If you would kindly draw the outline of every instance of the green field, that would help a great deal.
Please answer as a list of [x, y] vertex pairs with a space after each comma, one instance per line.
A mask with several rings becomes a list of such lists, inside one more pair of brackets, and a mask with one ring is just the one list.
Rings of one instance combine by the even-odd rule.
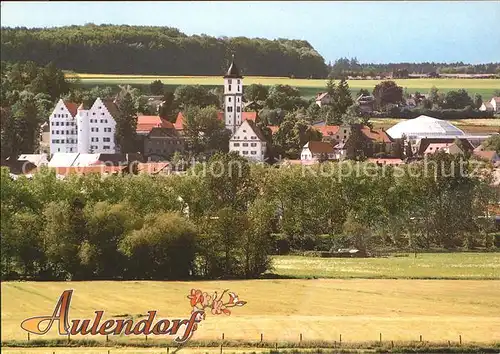
[[[335, 341], [341, 333], [345, 343], [377, 341], [381, 332], [386, 340], [403, 341], [418, 341], [420, 334], [428, 342], [457, 341], [460, 334], [465, 342], [489, 343], [500, 340], [500, 304], [498, 297], [500, 290], [500, 255], [496, 253], [455, 253], [451, 254], [421, 254], [416, 257], [396, 257], [372, 259], [330, 259], [282, 256], [274, 260], [276, 274], [296, 277], [379, 278], [384, 277], [401, 279], [279, 279], [216, 281], [93, 281], [71, 282], [2, 282], [1, 287], [1, 330], [2, 340], [25, 340], [27, 335], [20, 327], [21, 321], [29, 317], [51, 314], [58, 298], [64, 289], [74, 289], [69, 318], [91, 318], [96, 310], [105, 310], [105, 317], [130, 316], [138, 319], [150, 310], [157, 310], [160, 318], [186, 317], [190, 311], [187, 295], [192, 287], [210, 292], [228, 289], [239, 294], [241, 300], [248, 301], [245, 306], [234, 309], [232, 316], [215, 316], [209, 313], [192, 340], [218, 340], [224, 332], [226, 340], [258, 342], [262, 332], [266, 341], [297, 341], [301, 332], [305, 341]], [[43, 339], [57, 338], [57, 333], [52, 329]], [[118, 337], [111, 340], [129, 341], [131, 337]], [[400, 278], [437, 278], [433, 279], [404, 279]], [[147, 340], [154, 341], [159, 337], [152, 336]], [[103, 342], [105, 337], [92, 337]], [[443, 280], [453, 278], [463, 280]]]
[[[165, 76], [143, 75], [123, 75], [103, 74], [66, 74], [69, 77], [77, 75], [84, 86], [129, 84], [134, 85], [147, 85], [155, 80], [161, 80], [165, 85], [173, 88], [180, 85], [191, 85], [198, 84], [213, 87], [220, 86], [222, 82], [222, 76]], [[500, 89], [500, 80], [496, 79], [400, 79], [394, 80], [399, 85], [407, 89], [408, 93], [418, 91], [424, 93], [428, 92], [431, 87], [435, 86], [444, 92], [463, 88], [468, 90], [471, 97], [476, 93], [482, 94], [484, 100], [493, 95], [494, 91]], [[319, 92], [325, 89], [326, 84], [326, 80], [308, 79], [292, 79], [284, 77], [258, 77], [250, 76], [245, 78], [244, 85], [258, 83], [269, 86], [276, 84], [285, 84], [299, 88], [303, 96], [308, 97], [313, 97]], [[370, 90], [381, 80], [351, 80], [347, 83], [355, 94], [359, 89], [364, 88]]]
[[292, 256], [281, 256], [274, 259], [274, 270], [277, 274], [288, 277], [296, 277], [300, 278], [314, 276], [318, 278], [387, 278], [410, 279], [493, 279], [500, 280], [500, 253], [424, 253], [418, 254], [416, 259], [413, 254], [402, 257], [372, 258], [327, 258]]

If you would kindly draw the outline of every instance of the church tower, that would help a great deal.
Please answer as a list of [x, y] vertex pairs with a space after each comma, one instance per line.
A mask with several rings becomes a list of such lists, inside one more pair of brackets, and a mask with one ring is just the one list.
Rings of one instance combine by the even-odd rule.
[[238, 68], [235, 64], [233, 54], [231, 64], [224, 78], [224, 116], [226, 129], [229, 129], [233, 135], [242, 123], [243, 101], [243, 81]]

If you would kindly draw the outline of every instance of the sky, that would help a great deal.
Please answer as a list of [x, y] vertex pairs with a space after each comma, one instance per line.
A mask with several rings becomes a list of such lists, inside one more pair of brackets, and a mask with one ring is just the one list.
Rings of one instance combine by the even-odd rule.
[[462, 2], [439, 1], [419, 2], [415, 1], [403, 2], [375, 1], [367, 2], [347, 1], [343, 2], [309, 1], [216, 2], [150, 2], [146, 1], [94, 2], [65, 1], [51, 2], [17, 2], [1, 1], [1, 26], [48, 27], [71, 25], [82, 25], [86, 23], [105, 24], [150, 25], [174, 27], [187, 34], [202, 34], [231, 37], [238, 36], [266, 38], [270, 39], [283, 38], [308, 40], [327, 62], [342, 57], [356, 57], [363, 63], [412, 62], [455, 62], [480, 63], [500, 61], [500, 1]]

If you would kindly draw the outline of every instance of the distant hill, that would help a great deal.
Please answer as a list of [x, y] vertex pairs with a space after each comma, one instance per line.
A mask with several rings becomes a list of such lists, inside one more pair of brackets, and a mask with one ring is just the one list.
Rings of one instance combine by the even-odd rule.
[[88, 24], [84, 26], [73, 26], [50, 28], [15, 28], [1, 27], [1, 60], [24, 62], [30, 60], [40, 65], [44, 65], [52, 61], [58, 68], [84, 73], [179, 75], [220, 75], [228, 65], [232, 53], [236, 54], [236, 61], [244, 75], [249, 75], [323, 78], [327, 76], [327, 67], [322, 56], [306, 41], [282, 39], [272, 40], [257, 38], [250, 39], [245, 37], [217, 38], [205, 35], [197, 35], [189, 36], [174, 28], [153, 26], [101, 25]]

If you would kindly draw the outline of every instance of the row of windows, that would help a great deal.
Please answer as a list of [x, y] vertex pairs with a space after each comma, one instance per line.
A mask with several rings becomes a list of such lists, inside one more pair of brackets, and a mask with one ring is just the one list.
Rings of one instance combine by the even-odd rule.
[[[232, 84], [232, 79], [228, 79], [228, 84]], [[237, 79], [237, 84], [240, 85], [240, 79]]]
[[[251, 155], [256, 155], [257, 153], [257, 151], [250, 151]], [[246, 151], [242, 151], [243, 156], [244, 155], [248, 155], [248, 151], [244, 150]]]
[[75, 122], [51, 122], [51, 126], [75, 126]]
[[[99, 138], [97, 137], [92, 137], [91, 140], [91, 142], [99, 142]], [[104, 137], [103, 140], [103, 142], [109, 142], [112, 140], [108, 137]]]
[[60, 130], [53, 130], [52, 129], [51, 134], [59, 134], [63, 135], [65, 134], [70, 135], [74, 135], [77, 133], [73, 130], [66, 130], [66, 134], [64, 130], [58, 131]]
[[[228, 106], [227, 108], [227, 112], [233, 112], [233, 108], [232, 106]], [[240, 106], [237, 106], [236, 109], [237, 112], [240, 112], [241, 110]]]
[[[228, 97], [228, 102], [231, 102], [231, 97]], [[240, 102], [240, 98], [238, 96], [237, 101], [238, 102]]]
[[[90, 123], [98, 123], [98, 120], [96, 119], [90, 119]], [[100, 123], [108, 123], [108, 120], [106, 119], [100, 119]]]
[[[104, 116], [106, 114], [103, 112], [100, 114]], [[94, 112], [91, 114], [96, 115], [96, 113]]]
[[[53, 114], [54, 118], [69, 118], [69, 115], [67, 114], [54, 114], [54, 116]], [[63, 109], [62, 107], [61, 109]]]
[[75, 139], [61, 139], [63, 140], [57, 139], [52, 139], [52, 143], [55, 144], [76, 144], [77, 142], [77, 140]]
[[[90, 148], [92, 150], [97, 150], [98, 148], [98, 146], [96, 145], [91, 145]], [[103, 149], [105, 150], [109, 150], [110, 148], [110, 146], [108, 145], [103, 145]]]
[[[257, 137], [255, 136], [251, 136], [252, 141], [253, 140], [257, 139]], [[234, 139], [239, 140], [239, 136], [235, 136]], [[247, 140], [247, 138], [245, 135], [242, 140]], [[246, 130], [243, 130], [243, 132], [246, 132]]]
[[[228, 91], [232, 91], [232, 86], [230, 83], [228, 86]], [[237, 92], [240, 92], [240, 87], [242, 86], [238, 85], [237, 86]]]
[[[234, 143], [233, 146], [235, 147], [239, 147], [240, 145], [240, 143]], [[250, 146], [252, 147], [256, 147], [257, 145], [257, 143], [251, 143]], [[244, 147], [248, 147], [248, 143], [242, 143], [243, 148]]]
[[160, 145], [168, 145], [172, 144], [175, 145], [181, 145], [182, 143], [182, 141], [180, 140], [169, 140], [163, 139], [158, 141], [152, 140], [150, 142], [151, 144]]

